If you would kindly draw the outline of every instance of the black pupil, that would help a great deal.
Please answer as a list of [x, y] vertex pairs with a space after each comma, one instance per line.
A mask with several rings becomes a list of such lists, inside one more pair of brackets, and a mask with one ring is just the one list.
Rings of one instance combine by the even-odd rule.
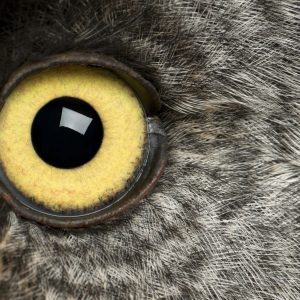
[[73, 97], [61, 97], [51, 101], [41, 108], [36, 115], [33, 122], [31, 132], [32, 143], [34, 148], [37, 153], [46, 163], [59, 168], [74, 168], [83, 165], [93, 158], [101, 146], [103, 135], [103, 127], [99, 116], [93, 107], [84, 101]]

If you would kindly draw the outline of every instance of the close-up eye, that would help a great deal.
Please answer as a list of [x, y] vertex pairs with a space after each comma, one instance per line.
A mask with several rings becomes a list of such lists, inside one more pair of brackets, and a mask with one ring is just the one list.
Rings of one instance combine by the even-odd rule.
[[65, 0], [0, 0], [0, 300], [98, 300], [172, 300], [300, 300], [300, 93], [300, 0]]
[[166, 154], [165, 135], [161, 124], [156, 115], [159, 111], [160, 101], [155, 88], [136, 72], [111, 57], [70, 53], [66, 55], [52, 56], [45, 60], [26, 65], [14, 73], [2, 90], [0, 120], [0, 137], [1, 187], [4, 198], [19, 215], [50, 226], [68, 228], [84, 227], [98, 224], [116, 217], [122, 212], [131, 207], [151, 191], [162, 172], [166, 162]]

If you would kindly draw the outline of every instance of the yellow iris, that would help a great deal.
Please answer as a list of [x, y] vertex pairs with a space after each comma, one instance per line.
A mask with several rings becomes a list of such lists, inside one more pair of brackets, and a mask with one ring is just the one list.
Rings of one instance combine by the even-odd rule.
[[[15, 187], [27, 197], [53, 210], [69, 210], [89, 208], [104, 202], [123, 190], [136, 171], [142, 158], [146, 139], [146, 128], [144, 112], [137, 98], [131, 88], [110, 71], [104, 69], [75, 65], [69, 65], [50, 68], [37, 74], [29, 76], [20, 83], [7, 98], [4, 106], [0, 114], [0, 160], [6, 174]], [[100, 149], [90, 161], [79, 167], [71, 169], [62, 169], [54, 167], [46, 163], [38, 156], [33, 147], [31, 137], [31, 128], [33, 120], [38, 111], [47, 103], [53, 99], [67, 96], [78, 98], [87, 102], [96, 110], [100, 117], [104, 128], [104, 135]]]

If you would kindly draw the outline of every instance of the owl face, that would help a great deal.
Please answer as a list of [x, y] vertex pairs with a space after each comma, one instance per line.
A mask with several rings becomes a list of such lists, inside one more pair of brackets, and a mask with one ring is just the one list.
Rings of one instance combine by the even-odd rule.
[[[19, 217], [7, 206], [5, 201], [0, 201], [0, 299], [268, 299], [299, 299], [299, 239], [296, 231], [299, 221], [299, 102], [299, 3], [295, 1], [161, 1], [117, 0], [109, 1], [87, 0], [81, 1], [57, 0], [49, 1], [21, 0], [0, 2], [0, 81], [2, 89], [25, 65], [30, 66], [67, 53], [91, 53], [96, 56], [111, 57], [149, 83], [160, 99], [162, 106], [155, 114], [161, 121], [168, 144], [168, 163], [164, 173], [151, 194], [143, 195], [135, 208], [95, 228], [82, 231], [62, 230], [45, 227]], [[139, 127], [139, 134], [135, 134], [136, 147], [129, 154], [139, 155], [146, 127], [144, 109], [128, 84], [99, 68], [81, 72], [86, 64], [63, 70], [44, 70], [49, 76], [39, 78], [45, 85], [63, 75], [72, 79], [68, 84], [75, 90], [73, 79], [83, 81], [89, 78], [108, 80], [106, 84], [115, 84], [126, 103], [124, 108]], [[72, 118], [79, 113], [85, 125], [92, 119], [94, 111], [87, 113], [90, 106], [97, 112], [105, 134], [108, 125], [125, 128], [117, 121], [112, 123], [90, 103], [88, 108], [65, 107], [65, 113]], [[54, 89], [39, 89], [41, 95], [32, 103], [35, 109], [25, 105], [24, 111], [32, 111], [30, 123], [45, 105], [38, 101]], [[15, 174], [21, 182], [36, 176], [37, 169], [31, 163], [31, 168]], [[9, 159], [11, 151], [23, 156], [23, 151], [16, 151], [14, 143], [4, 151], [2, 139], [0, 150]], [[0, 132], [7, 143], [16, 138], [16, 130], [11, 132], [7, 129]], [[26, 119], [21, 109], [15, 118], [8, 118], [13, 126]], [[100, 138], [101, 127], [98, 122], [97, 136], [102, 148], [105, 138]], [[91, 100], [96, 90], [92, 89], [82, 89]], [[29, 89], [35, 96], [40, 85], [36, 82]], [[123, 116], [127, 116], [116, 103], [113, 108]], [[71, 131], [69, 123], [62, 120], [63, 127]], [[51, 95], [52, 99], [65, 100], [59, 95]], [[69, 97], [87, 99], [74, 94], [64, 95]], [[30, 164], [29, 160], [22, 159], [23, 165]], [[59, 102], [61, 115], [64, 102]], [[101, 98], [111, 92], [109, 87]], [[77, 193], [83, 193], [84, 183]], [[97, 95], [106, 91], [103, 86]]]

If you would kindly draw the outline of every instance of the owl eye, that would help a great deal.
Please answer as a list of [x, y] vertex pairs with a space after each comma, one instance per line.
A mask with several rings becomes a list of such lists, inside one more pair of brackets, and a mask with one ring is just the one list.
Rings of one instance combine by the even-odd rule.
[[56, 227], [73, 228], [96, 225], [115, 217], [135, 204], [151, 191], [161, 174], [166, 162], [166, 138], [159, 119], [155, 115], [161, 106], [158, 94], [151, 84], [134, 71], [118, 61], [106, 56], [82, 53], [70, 53], [50, 57], [45, 60], [26, 65], [13, 74], [2, 90], [0, 120], [0, 175], [2, 196], [19, 215], [37, 222]]

